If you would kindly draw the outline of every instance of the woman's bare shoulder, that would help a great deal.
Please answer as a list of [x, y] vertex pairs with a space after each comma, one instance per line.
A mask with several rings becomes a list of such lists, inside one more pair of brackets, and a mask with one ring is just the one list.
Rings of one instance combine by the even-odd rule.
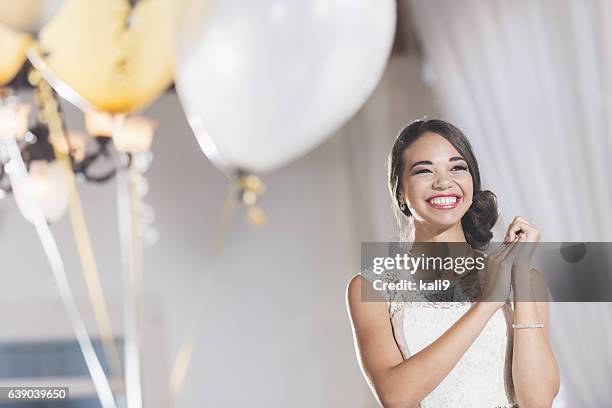
[[365, 278], [359, 273], [352, 277], [349, 281], [347, 286], [346, 293], [347, 306], [351, 311], [351, 308], [358, 307], [357, 305], [361, 303], [362, 293], [362, 288], [364, 284]]
[[372, 284], [369, 280], [363, 277], [361, 273], [358, 273], [349, 280], [346, 291], [346, 300], [349, 313], [356, 310], [366, 312], [367, 314], [374, 313], [379, 315], [384, 313], [385, 317], [388, 317], [388, 304], [386, 298], [381, 294], [373, 289]]

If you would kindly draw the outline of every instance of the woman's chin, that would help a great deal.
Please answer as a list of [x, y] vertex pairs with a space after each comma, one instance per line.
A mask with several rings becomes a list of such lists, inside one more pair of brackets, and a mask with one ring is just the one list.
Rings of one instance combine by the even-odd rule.
[[454, 212], [442, 213], [433, 213], [429, 212], [424, 216], [422, 217], [424, 222], [432, 226], [436, 229], [447, 229], [461, 222], [462, 214], [459, 212], [452, 211]]

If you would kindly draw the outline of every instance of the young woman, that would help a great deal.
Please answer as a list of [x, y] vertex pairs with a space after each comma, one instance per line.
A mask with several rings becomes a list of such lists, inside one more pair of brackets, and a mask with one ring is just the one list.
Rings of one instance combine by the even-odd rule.
[[[380, 295], [380, 302], [362, 301], [362, 286], [367, 283], [361, 273], [352, 278], [347, 289], [347, 305], [354, 333], [356, 353], [363, 373], [374, 395], [383, 407], [457, 408], [462, 407], [477, 408], [514, 407], [529, 408], [550, 407], [559, 389], [559, 371], [551, 346], [549, 334], [549, 312], [547, 292], [541, 272], [530, 266], [530, 255], [524, 256], [525, 248], [535, 246], [541, 235], [534, 225], [517, 215], [508, 227], [504, 243], [485, 259], [480, 300], [472, 302], [396, 302]], [[389, 158], [389, 185], [396, 214], [404, 239], [416, 243], [439, 242], [464, 242], [474, 251], [483, 249], [492, 237], [491, 230], [498, 216], [495, 194], [482, 190], [478, 165], [468, 140], [458, 128], [439, 119], [413, 122], [399, 134]], [[515, 293], [527, 293], [528, 297], [508, 299], [511, 287]]]

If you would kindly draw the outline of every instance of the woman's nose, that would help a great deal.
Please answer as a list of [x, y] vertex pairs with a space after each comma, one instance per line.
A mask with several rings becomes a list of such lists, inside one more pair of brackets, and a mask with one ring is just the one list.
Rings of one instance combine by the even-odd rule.
[[446, 175], [444, 174], [440, 174], [434, 181], [431, 187], [435, 190], [444, 190], [450, 187], [452, 182], [450, 178]]

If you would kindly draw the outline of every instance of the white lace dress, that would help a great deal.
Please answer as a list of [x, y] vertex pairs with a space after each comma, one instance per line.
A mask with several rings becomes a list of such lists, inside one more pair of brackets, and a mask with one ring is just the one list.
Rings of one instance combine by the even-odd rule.
[[[515, 399], [511, 373], [513, 332], [512, 326], [513, 314], [511, 303], [507, 303], [492, 316], [480, 334], [451, 371], [442, 381], [420, 404], [419, 408], [513, 408], [518, 407]], [[395, 339], [405, 360], [414, 355], [437, 339], [468, 311], [472, 302], [414, 301], [416, 298], [406, 299], [406, 294], [391, 293], [387, 292], [390, 316]], [[469, 285], [481, 289], [482, 277], [468, 277]], [[373, 276], [370, 271], [364, 271], [361, 275], [370, 281]], [[385, 281], [395, 281], [400, 277], [392, 275], [386, 275]]]
[[[514, 396], [511, 373], [512, 349], [512, 311], [509, 304], [495, 313], [481, 333], [452, 370], [443, 380], [420, 404], [420, 408], [472, 408], [517, 407]], [[470, 307], [470, 303], [412, 302], [391, 302], [390, 307], [391, 320], [395, 337], [404, 359], [418, 352], [433, 342], [454, 324]]]

